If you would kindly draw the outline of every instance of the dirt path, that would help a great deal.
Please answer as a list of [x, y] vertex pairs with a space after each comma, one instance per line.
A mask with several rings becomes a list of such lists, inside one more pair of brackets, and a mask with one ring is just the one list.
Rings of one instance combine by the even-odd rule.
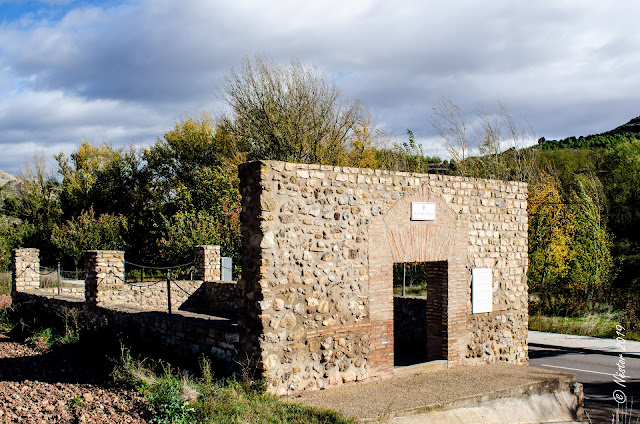
[[104, 365], [96, 362], [72, 349], [57, 349], [46, 351], [39, 351], [17, 342], [0, 333], [0, 423], [131, 423], [147, 423], [148, 414], [146, 402], [136, 392], [113, 386], [108, 376], [108, 371]]

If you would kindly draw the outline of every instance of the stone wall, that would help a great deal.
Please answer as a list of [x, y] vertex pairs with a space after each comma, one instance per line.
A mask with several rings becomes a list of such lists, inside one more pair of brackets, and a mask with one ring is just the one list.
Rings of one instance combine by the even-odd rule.
[[171, 315], [160, 312], [150, 312], [142, 313], [137, 309], [120, 306], [86, 308], [86, 303], [69, 296], [59, 296], [38, 289], [16, 294], [16, 303], [21, 309], [21, 313], [28, 313], [38, 315], [55, 315], [59, 307], [70, 307], [80, 309], [94, 322], [108, 323], [116, 333], [127, 335], [131, 343], [147, 349], [152, 346], [157, 346], [166, 355], [190, 358], [197, 358], [202, 354], [217, 359], [225, 361], [229, 367], [236, 367], [238, 361], [243, 359], [239, 352], [239, 338], [237, 325], [233, 321], [193, 314], [183, 313]]
[[[85, 290], [87, 304], [93, 306], [132, 306], [143, 310], [158, 311], [168, 311], [167, 283], [165, 278], [154, 281], [124, 283], [124, 252], [116, 251], [86, 251], [85, 256], [85, 271], [86, 275]], [[195, 276], [203, 277], [208, 280], [171, 281], [169, 286], [172, 312], [179, 309], [200, 310], [215, 310], [223, 312], [237, 312], [239, 293], [236, 282], [220, 282], [220, 246], [196, 246], [194, 254]]]
[[84, 258], [85, 284], [85, 302], [89, 308], [104, 304], [110, 304], [115, 303], [113, 293], [124, 290], [125, 283], [124, 268], [124, 252], [120, 251], [94, 250], [89, 251], [85, 251]]
[[[99, 288], [99, 306], [122, 305], [126, 305], [138, 307], [145, 310], [168, 311], [168, 307], [167, 284], [165, 279], [158, 282], [141, 284], [131, 283]], [[174, 311], [182, 307], [184, 303], [189, 301], [192, 296], [199, 297], [200, 287], [205, 283], [195, 280], [193, 281], [179, 281], [170, 283], [171, 303], [172, 310]]]
[[195, 297], [195, 306], [192, 301], [188, 301], [181, 307], [188, 308], [198, 308], [208, 310], [213, 310], [217, 312], [238, 313], [239, 301], [241, 297], [241, 293], [236, 282], [230, 281], [217, 281], [215, 282], [206, 282], [201, 285]]
[[11, 264], [12, 278], [12, 293], [18, 291], [22, 291], [27, 289], [38, 288], [40, 284], [39, 265], [39, 250], [34, 248], [21, 248], [12, 250]]
[[[347, 382], [392, 374], [394, 362], [392, 263], [407, 262], [434, 262], [445, 264], [441, 271], [447, 278], [435, 296], [441, 300], [440, 348], [450, 367], [484, 362], [507, 361], [522, 363], [527, 362], [527, 243], [526, 184], [427, 174], [398, 173], [376, 170], [265, 161], [240, 165], [244, 257], [242, 279], [238, 284], [244, 291], [241, 343], [259, 362], [271, 390], [279, 394], [331, 387]], [[493, 313], [471, 314], [471, 269], [477, 267], [491, 267], [493, 279]], [[434, 202], [437, 218], [433, 222], [411, 221], [411, 202]]]
[[206, 245], [195, 246], [194, 257], [194, 264], [195, 266], [194, 279], [208, 282], [215, 281], [220, 281], [221, 276], [220, 265], [221, 254], [220, 251], [220, 246]]

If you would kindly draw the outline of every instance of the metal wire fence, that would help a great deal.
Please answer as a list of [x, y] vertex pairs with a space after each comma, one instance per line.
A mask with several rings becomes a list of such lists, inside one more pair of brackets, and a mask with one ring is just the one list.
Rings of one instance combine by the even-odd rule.
[[[125, 261], [126, 270], [125, 279], [111, 270], [98, 280], [98, 285], [107, 281], [114, 281], [130, 287], [147, 288], [161, 284], [166, 284], [167, 306], [167, 314], [172, 314], [171, 290], [172, 286], [190, 298], [196, 291], [187, 289], [182, 282], [193, 280], [193, 275], [195, 270], [193, 262], [170, 266], [143, 265]], [[40, 288], [56, 288], [59, 295], [63, 287], [75, 287], [80, 284], [84, 284], [86, 275], [84, 271], [76, 270], [63, 270], [59, 264], [57, 268], [45, 267], [35, 267], [28, 265], [20, 271], [19, 277], [30, 271], [38, 276]], [[10, 287], [11, 275], [9, 271], [8, 276], [8, 283]]]
[[[167, 306], [167, 310], [168, 314], [172, 314], [171, 288], [173, 286], [189, 297], [195, 293], [195, 290], [191, 291], [187, 290], [178, 283], [178, 281], [193, 280], [193, 274], [195, 270], [194, 263], [192, 262], [177, 265], [167, 266], [144, 265], [125, 261], [125, 264], [129, 269], [125, 275], [128, 276], [124, 279], [116, 276], [123, 284], [136, 287], [148, 287], [163, 283], [166, 284]], [[145, 282], [145, 275], [147, 275], [147, 279]], [[159, 274], [161, 278], [157, 279]]]

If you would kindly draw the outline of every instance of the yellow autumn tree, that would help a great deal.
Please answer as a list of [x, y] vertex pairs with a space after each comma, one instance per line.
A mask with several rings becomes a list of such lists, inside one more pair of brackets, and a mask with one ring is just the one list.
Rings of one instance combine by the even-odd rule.
[[563, 201], [560, 182], [556, 176], [543, 172], [536, 181], [530, 184], [528, 209], [529, 223], [528, 229], [529, 243], [529, 267], [528, 274], [530, 290], [537, 293], [541, 307], [546, 310], [553, 309], [555, 304], [562, 301], [564, 295], [561, 282], [566, 278], [573, 253], [571, 246], [574, 219], [572, 209]]
[[381, 131], [375, 128], [371, 116], [367, 114], [365, 118], [362, 119], [361, 123], [353, 128], [353, 133], [351, 137], [351, 142], [346, 159], [349, 166], [364, 168], [376, 168], [378, 164], [376, 157], [377, 150], [374, 144], [376, 139], [381, 136]]

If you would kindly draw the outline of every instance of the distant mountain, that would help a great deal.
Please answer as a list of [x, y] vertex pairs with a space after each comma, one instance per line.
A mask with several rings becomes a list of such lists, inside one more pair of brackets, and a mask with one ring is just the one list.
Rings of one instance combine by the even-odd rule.
[[14, 196], [17, 194], [21, 178], [17, 176], [8, 173], [4, 171], [0, 170], [0, 187], [2, 190], [0, 193], [0, 199], [8, 196]]
[[628, 133], [640, 133], [640, 116], [631, 120], [627, 123], [616, 128], [610, 131], [600, 134], [601, 135], [627, 134]]
[[558, 140], [548, 140], [543, 137], [538, 140], [538, 147], [546, 150], [563, 149], [600, 148], [611, 148], [618, 144], [635, 140], [640, 138], [640, 117], [636, 117], [627, 123], [609, 131], [598, 134], [577, 137], [573, 136]]
[[4, 186], [6, 184], [11, 181], [19, 179], [18, 178], [18, 177], [1, 170], [0, 171], [0, 187]]

